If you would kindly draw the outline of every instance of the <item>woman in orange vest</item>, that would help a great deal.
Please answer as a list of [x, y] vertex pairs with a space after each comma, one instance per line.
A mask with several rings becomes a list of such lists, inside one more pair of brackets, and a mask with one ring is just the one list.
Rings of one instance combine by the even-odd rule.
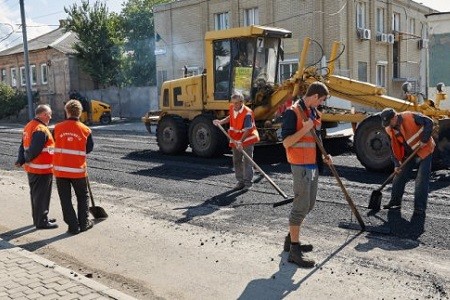
[[247, 159], [242, 152], [243, 150], [253, 159], [254, 144], [260, 140], [258, 132], [255, 123], [253, 111], [251, 109], [244, 105], [244, 98], [242, 93], [235, 91], [231, 97], [231, 104], [229, 108], [229, 115], [225, 118], [221, 120], [213, 120], [213, 124], [217, 126], [229, 123], [230, 125], [228, 132], [232, 140], [228, 145], [232, 148], [233, 158], [233, 162], [237, 183], [234, 189], [239, 190], [243, 189], [247, 190], [252, 187], [253, 171], [253, 167], [252, 162]]
[[[68, 224], [68, 232], [75, 235], [81, 231], [85, 231], [93, 227], [93, 223], [88, 218], [89, 196], [88, 196], [86, 155], [92, 151], [93, 147], [93, 140], [91, 134], [91, 130], [85, 125], [78, 120], [82, 112], [82, 104], [77, 100], [71, 100], [66, 103], [65, 108], [67, 119], [55, 125], [54, 131], [55, 147], [55, 151], [53, 163], [53, 170], [55, 177], [65, 223]], [[74, 189], [77, 200], [77, 206], [78, 210], [76, 215], [72, 203], [71, 186]]]
[[[299, 238], [300, 232], [300, 227], [308, 213], [311, 211], [315, 204], [318, 184], [318, 169], [316, 157], [316, 145], [314, 137], [311, 132], [311, 129], [320, 130], [321, 123], [320, 114], [317, 108], [329, 95], [328, 89], [322, 82], [314, 82], [308, 88], [303, 98], [293, 104], [284, 114], [281, 135], [283, 139], [283, 145], [286, 150], [287, 159], [290, 164], [293, 177], [294, 198], [292, 207], [289, 218], [289, 233], [285, 239], [284, 250], [289, 252], [288, 260], [303, 268], [313, 268], [316, 262], [308, 257], [303, 253], [312, 251], [313, 247], [311, 244], [300, 244]], [[300, 109], [309, 120], [306, 121], [301, 117]], [[324, 162], [331, 163], [331, 156], [324, 158]]]
[[[429, 183], [432, 161], [432, 154], [435, 147], [435, 143], [432, 137], [433, 124], [433, 120], [417, 112], [407, 112], [397, 113], [393, 108], [386, 108], [381, 113], [382, 124], [390, 138], [391, 142], [392, 153], [396, 174], [394, 177], [392, 185], [391, 198], [388, 204], [384, 205], [383, 209], [397, 209], [401, 207], [401, 203], [406, 184], [414, 167], [418, 167], [417, 175], [415, 181], [414, 206], [414, 215], [424, 215], [427, 205], [428, 194], [429, 190]], [[413, 151], [416, 147], [420, 147], [414, 158], [400, 168], [399, 166]]]
[[52, 115], [52, 110], [47, 104], [37, 105], [35, 112], [35, 118], [28, 123], [24, 128], [22, 142], [19, 148], [18, 158], [15, 164], [17, 166], [23, 166], [27, 173], [30, 190], [31, 201], [33, 222], [37, 229], [52, 229], [58, 227], [54, 219], [48, 219], [49, 206], [51, 194], [53, 176], [52, 171], [52, 165], [54, 142], [52, 135], [48, 128], [49, 123]]

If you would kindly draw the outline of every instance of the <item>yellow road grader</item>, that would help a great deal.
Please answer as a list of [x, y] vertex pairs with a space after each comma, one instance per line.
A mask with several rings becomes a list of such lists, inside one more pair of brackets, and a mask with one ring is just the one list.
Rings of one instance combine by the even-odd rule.
[[[404, 85], [405, 99], [399, 99], [385, 95], [384, 89], [372, 84], [334, 75], [334, 62], [338, 57], [342, 45], [338, 42], [334, 42], [326, 74], [322, 74], [323, 69], [315, 66], [305, 66], [311, 40], [306, 38], [299, 59], [298, 70], [288, 79], [283, 82], [278, 82], [279, 61], [283, 58], [282, 39], [292, 37], [292, 33], [284, 29], [261, 26], [250, 26], [224, 30], [207, 32], [205, 36], [205, 69], [204, 74], [167, 81], [162, 84], [159, 102], [159, 111], [147, 113], [142, 119], [148, 129], [151, 124], [157, 124], [156, 139], [161, 152], [174, 155], [184, 152], [189, 145], [195, 154], [202, 157], [209, 157], [222, 153], [227, 147], [226, 137], [212, 124], [212, 119], [225, 117], [228, 112], [230, 95], [235, 90], [241, 91], [248, 106], [253, 109], [262, 144], [279, 143], [277, 131], [281, 126], [277, 114], [280, 108], [294, 95], [301, 95], [312, 81], [320, 81], [326, 84], [333, 96], [380, 110], [388, 106], [399, 111], [418, 111], [434, 119], [440, 133], [434, 137], [437, 142], [434, 165], [442, 168], [450, 165], [450, 111], [439, 108], [440, 102], [446, 98], [445, 90], [441, 89], [435, 101], [427, 100], [420, 104], [416, 96], [408, 91], [408, 84]], [[354, 148], [358, 159], [368, 170], [383, 171], [392, 166], [388, 137], [381, 125], [380, 115], [337, 110], [324, 106], [322, 115], [324, 131], [331, 124], [346, 122], [357, 124], [354, 136]]]

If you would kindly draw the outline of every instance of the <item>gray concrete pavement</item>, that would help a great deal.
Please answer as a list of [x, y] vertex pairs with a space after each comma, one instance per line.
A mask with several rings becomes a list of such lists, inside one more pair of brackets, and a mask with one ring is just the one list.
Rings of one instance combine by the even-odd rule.
[[57, 265], [53, 262], [9, 243], [0, 238], [0, 299], [108, 299], [136, 299], [123, 293], [105, 286], [95, 281], [66, 268]]

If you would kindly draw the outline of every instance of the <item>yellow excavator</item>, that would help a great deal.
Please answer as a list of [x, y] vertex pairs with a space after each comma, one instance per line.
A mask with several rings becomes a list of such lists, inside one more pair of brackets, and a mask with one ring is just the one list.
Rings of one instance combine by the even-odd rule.
[[[302, 95], [311, 82], [320, 81], [326, 84], [333, 96], [380, 110], [388, 106], [399, 111], [418, 111], [434, 119], [440, 133], [435, 138], [438, 144], [434, 159], [434, 165], [441, 169], [450, 166], [450, 110], [439, 109], [440, 102], [448, 98], [441, 85], [436, 101], [426, 100], [419, 104], [416, 94], [411, 93], [408, 84], [404, 84], [405, 99], [399, 99], [385, 95], [385, 89], [372, 84], [334, 75], [334, 63], [338, 58], [342, 45], [338, 42], [334, 42], [326, 74], [322, 74], [323, 68], [306, 65], [311, 39], [305, 39], [299, 59], [298, 70], [288, 80], [278, 83], [278, 64], [283, 58], [282, 39], [291, 38], [292, 33], [285, 29], [261, 26], [250, 26], [224, 30], [207, 32], [205, 36], [205, 69], [203, 74], [167, 81], [162, 84], [159, 102], [160, 111], [150, 111], [142, 119], [148, 130], [153, 123], [157, 125], [156, 139], [161, 152], [174, 155], [184, 152], [189, 145], [195, 154], [202, 157], [209, 157], [222, 153], [227, 147], [226, 137], [212, 124], [212, 119], [225, 117], [228, 112], [230, 95], [235, 89], [243, 93], [247, 105], [253, 109], [262, 144], [275, 143], [279, 142], [278, 131], [281, 125], [279, 115], [280, 110], [292, 96]], [[368, 170], [383, 171], [392, 166], [388, 137], [381, 125], [379, 114], [371, 114], [339, 110], [324, 106], [322, 114], [324, 132], [335, 123], [349, 122], [357, 125], [354, 137], [354, 147], [358, 159]]]

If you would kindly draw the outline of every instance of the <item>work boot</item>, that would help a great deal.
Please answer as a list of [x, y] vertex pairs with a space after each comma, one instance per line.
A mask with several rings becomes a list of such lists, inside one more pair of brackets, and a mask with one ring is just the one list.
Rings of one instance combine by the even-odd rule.
[[[284, 246], [284, 250], [285, 252], [289, 252], [290, 251], [291, 241], [290, 237], [290, 233], [287, 233], [289, 234], [285, 237]], [[300, 250], [303, 252], [311, 252], [313, 249], [313, 245], [309, 244], [303, 244], [299, 243], [300, 247]]]
[[304, 255], [300, 249], [300, 245], [296, 244], [290, 246], [290, 249], [288, 258], [288, 262], [294, 263], [298, 266], [302, 268], [313, 268], [315, 265], [315, 261], [304, 256]]
[[86, 225], [84, 226], [80, 226], [80, 232], [83, 232], [88, 230], [92, 228], [94, 224], [91, 220], [87, 220]]

